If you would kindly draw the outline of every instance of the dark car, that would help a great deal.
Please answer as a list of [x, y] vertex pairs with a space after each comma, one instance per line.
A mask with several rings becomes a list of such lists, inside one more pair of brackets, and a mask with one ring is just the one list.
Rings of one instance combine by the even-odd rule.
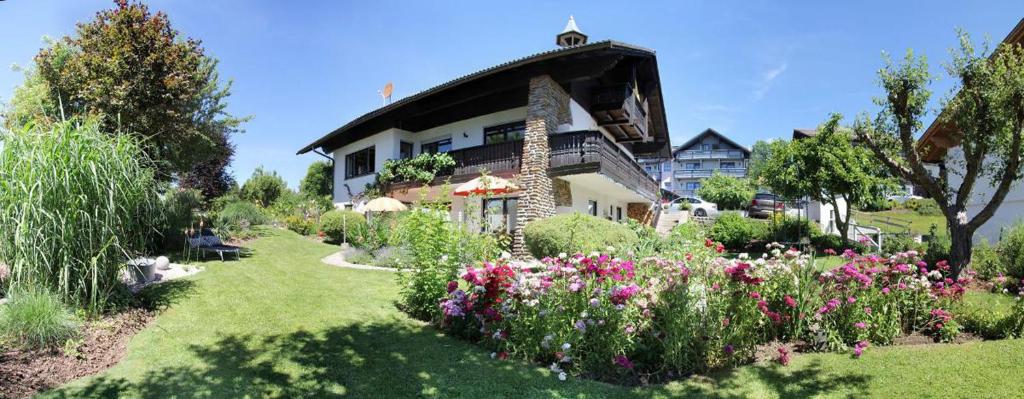
[[768, 218], [775, 212], [781, 212], [784, 208], [784, 201], [775, 195], [768, 193], [757, 193], [748, 208], [748, 215], [751, 217], [759, 217]]

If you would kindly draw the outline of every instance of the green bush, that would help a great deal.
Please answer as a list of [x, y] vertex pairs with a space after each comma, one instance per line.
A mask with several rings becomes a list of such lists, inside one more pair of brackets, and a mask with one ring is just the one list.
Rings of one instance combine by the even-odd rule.
[[307, 236], [316, 234], [316, 223], [303, 217], [294, 215], [285, 218], [283, 222], [288, 229], [301, 235], [305, 235]]
[[713, 175], [702, 182], [696, 194], [706, 201], [716, 203], [719, 209], [728, 210], [738, 210], [745, 209], [755, 195], [755, 190], [751, 183], [747, 179], [734, 177], [723, 175], [716, 171]]
[[814, 236], [822, 234], [818, 225], [805, 218], [798, 219], [780, 214], [773, 217], [767, 227], [768, 231], [766, 239], [782, 243], [782, 242], [789, 243], [799, 242], [802, 238], [806, 237], [809, 239]]
[[907, 209], [911, 210], [922, 216], [939, 216], [943, 215], [936, 201], [932, 199], [910, 199], [905, 202], [903, 206]]
[[367, 228], [367, 222], [363, 215], [353, 211], [341, 210], [333, 210], [325, 213], [321, 216], [320, 223], [320, 231], [324, 232], [325, 241], [331, 243], [351, 242], [356, 237], [360, 237]]
[[819, 252], [827, 250], [831, 250], [837, 253], [841, 253], [847, 249], [850, 249], [860, 254], [868, 253], [868, 249], [865, 245], [855, 241], [845, 241], [839, 235], [825, 234], [819, 234], [821, 235], [811, 236], [811, 245]]
[[159, 241], [154, 244], [153, 249], [157, 252], [161, 250], [176, 248], [180, 249], [187, 229], [195, 227], [197, 222], [196, 211], [202, 207], [203, 199], [201, 192], [194, 189], [178, 189], [167, 192], [163, 197], [161, 206], [163, 210], [158, 229], [161, 234], [155, 238]]
[[1004, 266], [1007, 274], [1015, 277], [1018, 279], [1024, 279], [1024, 223], [1017, 223], [1006, 232], [1002, 238], [998, 246], [1000, 254], [1004, 262]]
[[730, 251], [737, 251], [744, 250], [747, 245], [753, 241], [766, 239], [768, 232], [768, 228], [767, 224], [747, 218], [736, 212], [723, 212], [719, 216], [710, 229], [708, 233], [709, 238], [722, 244]]
[[57, 295], [38, 289], [18, 289], [11, 295], [8, 303], [0, 307], [0, 336], [6, 341], [12, 342], [17, 346], [28, 348], [36, 348], [53, 347], [78, 334], [79, 321], [60, 299]]
[[637, 234], [626, 225], [617, 223], [589, 215], [578, 213], [558, 215], [530, 222], [524, 229], [524, 241], [531, 254], [538, 259], [550, 256], [556, 256], [562, 253], [570, 254], [580, 252], [587, 254], [596, 251], [604, 251], [610, 246], [619, 249], [631, 249], [636, 247], [639, 241]]
[[982, 240], [973, 248], [970, 267], [977, 273], [977, 277], [983, 280], [990, 280], [996, 277], [1000, 274], [1006, 274], [1006, 262], [1003, 261], [995, 247], [991, 246], [986, 240]]
[[637, 234], [638, 239], [637, 244], [634, 248], [627, 249], [634, 252], [636, 256], [641, 258], [656, 255], [664, 250], [664, 241], [654, 228], [648, 225], [639, 222], [633, 219], [627, 219], [626, 225]]
[[886, 255], [890, 255], [911, 250], [919, 250], [923, 249], [923, 245], [917, 243], [911, 235], [907, 234], [885, 234], [882, 243], [882, 253]]
[[216, 221], [219, 228], [233, 232], [247, 229], [252, 226], [266, 224], [269, 220], [264, 210], [252, 203], [247, 201], [237, 201], [226, 204], [222, 210], [217, 215]]
[[938, 226], [934, 224], [930, 227], [929, 238], [925, 247], [925, 253], [923, 257], [928, 264], [933, 265], [941, 261], [948, 260], [951, 247], [951, 241], [949, 235], [938, 235]]
[[120, 279], [127, 258], [141, 255], [152, 241], [160, 211], [153, 172], [138, 142], [126, 135], [110, 135], [101, 131], [91, 122], [80, 124], [67, 122], [54, 125], [47, 131], [31, 129], [3, 133], [0, 155], [0, 259], [12, 267], [8, 284], [38, 287], [57, 294], [66, 303], [97, 312], [105, 310], [112, 295], [124, 291]]
[[253, 174], [243, 185], [240, 192], [241, 198], [252, 201], [264, 207], [270, 207], [288, 190], [286, 182], [274, 171], [268, 172], [261, 166], [256, 168]]

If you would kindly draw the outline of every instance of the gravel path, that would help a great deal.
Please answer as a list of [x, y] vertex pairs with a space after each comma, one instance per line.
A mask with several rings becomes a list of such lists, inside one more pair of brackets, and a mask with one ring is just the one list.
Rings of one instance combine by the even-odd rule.
[[323, 263], [334, 266], [354, 269], [367, 270], [374, 270], [394, 272], [396, 269], [367, 265], [357, 264], [346, 262], [341, 251], [340, 251], [320, 259]]

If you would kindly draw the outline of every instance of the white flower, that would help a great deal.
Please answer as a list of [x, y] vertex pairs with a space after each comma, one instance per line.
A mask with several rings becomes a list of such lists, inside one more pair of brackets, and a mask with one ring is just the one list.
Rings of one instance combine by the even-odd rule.
[[571, 348], [571, 344], [569, 343], [563, 343], [563, 344], [561, 347], [563, 351], [567, 351]]
[[957, 213], [957, 220], [960, 225], [964, 225], [968, 223], [967, 219], [967, 215], [965, 211], [961, 211]]
[[558, 258], [563, 259], [565, 259], [567, 256], [568, 255], [564, 252], [562, 252], [558, 254]]
[[612, 246], [607, 246], [606, 249], [607, 252], [611, 253], [615, 251], [615, 248]]
[[500, 259], [504, 259], [506, 260], [511, 259], [511, 255], [509, 252], [503, 251], [502, 251], [500, 255]]
[[448, 262], [446, 261], [450, 258], [446, 255], [442, 255], [444, 256], [441, 256], [440, 260], [442, 261], [440, 262]]
[[552, 363], [549, 367], [549, 369], [553, 372], [561, 372], [561, 370], [558, 364], [556, 363]]
[[486, 292], [486, 288], [483, 286], [478, 285], [474, 287], [474, 291], [478, 293], [482, 293]]
[[749, 254], [744, 252], [745, 253], [740, 253], [737, 258], [741, 260], [744, 260], [749, 258]]
[[600, 253], [595, 251], [590, 254], [590, 257], [595, 258], [596, 258], [600, 256]]
[[494, 359], [495, 359], [497, 354], [495, 353], [497, 352], [491, 352], [490, 355], [491, 358]]
[[567, 374], [564, 372], [560, 372], [558, 375], [559, 380], [562, 381], [566, 381], [567, 377]]

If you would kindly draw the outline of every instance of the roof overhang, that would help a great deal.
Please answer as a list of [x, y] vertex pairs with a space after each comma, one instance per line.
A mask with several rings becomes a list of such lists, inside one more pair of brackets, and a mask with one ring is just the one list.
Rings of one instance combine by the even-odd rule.
[[[957, 130], [956, 126], [943, 121], [943, 115], [940, 113], [917, 142], [916, 147], [919, 153], [922, 154], [922, 161], [930, 163], [934, 163], [942, 161], [945, 157], [947, 150], [955, 147], [960, 144], [957, 138]], [[1023, 17], [1001, 43], [1006, 44], [1017, 44], [1024, 45], [1024, 19]]]
[[751, 152], [748, 148], [735, 142], [722, 134], [711, 128], [708, 128], [682, 144], [676, 147], [672, 152], [673, 157], [677, 153], [686, 149], [695, 144], [704, 137], [711, 135], [718, 137], [721, 140], [739, 149], [749, 156]]
[[[653, 50], [613, 41], [602, 41], [584, 45], [553, 50], [518, 59], [451, 80], [365, 114], [334, 130], [299, 150], [298, 155], [318, 149], [328, 152], [355, 141], [391, 128], [418, 131], [443, 124], [453, 118], [467, 118], [514, 107], [526, 105], [529, 79], [536, 76], [549, 75], [556, 81], [566, 86], [575, 81], [600, 76], [623, 62], [630, 62], [637, 66], [637, 74], [647, 87], [650, 130], [653, 142], [632, 143], [634, 155], [667, 157], [670, 152], [668, 130], [655, 54]], [[438, 119], [442, 113], [447, 119]]]

